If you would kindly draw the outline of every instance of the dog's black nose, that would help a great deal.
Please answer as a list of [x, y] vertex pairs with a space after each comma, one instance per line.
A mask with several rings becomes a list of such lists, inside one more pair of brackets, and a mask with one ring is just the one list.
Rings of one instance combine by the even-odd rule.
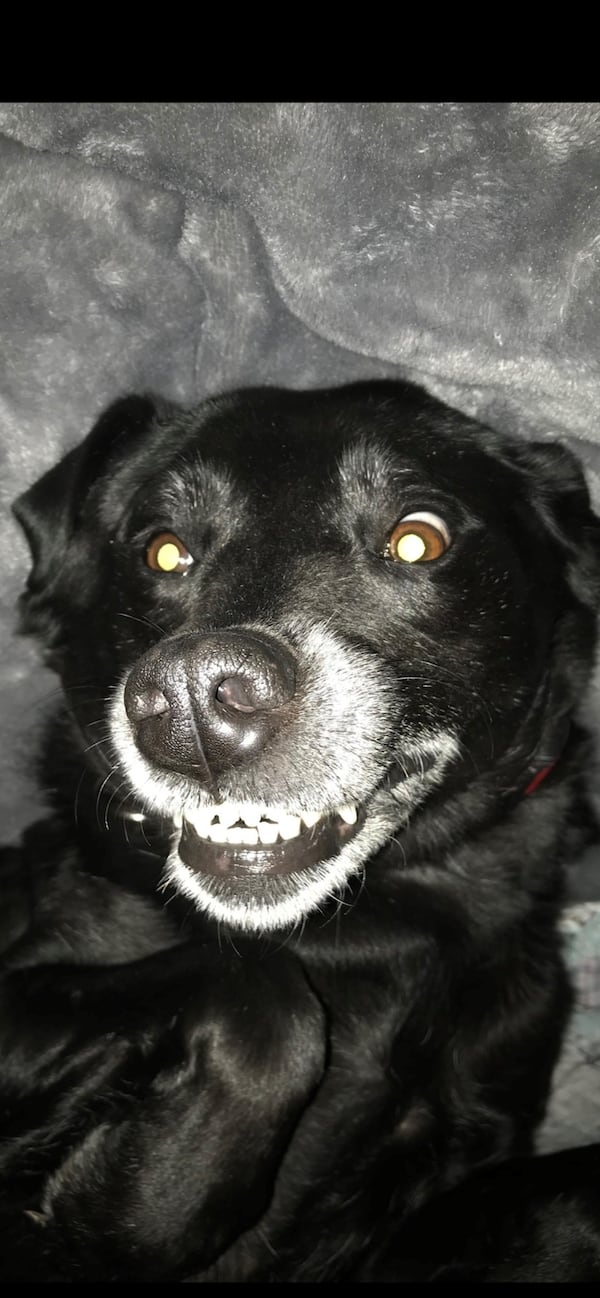
[[248, 631], [227, 630], [203, 635], [188, 633], [160, 643], [139, 660], [126, 682], [124, 701], [139, 751], [157, 765], [206, 781], [259, 752], [285, 721], [285, 710], [295, 691], [295, 662], [288, 648], [268, 636]]

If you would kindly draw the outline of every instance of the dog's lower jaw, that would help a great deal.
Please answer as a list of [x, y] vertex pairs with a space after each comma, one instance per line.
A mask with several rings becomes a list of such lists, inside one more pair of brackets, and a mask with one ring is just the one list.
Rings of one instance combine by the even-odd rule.
[[297, 925], [310, 913], [320, 909], [333, 900], [342, 901], [344, 888], [350, 878], [359, 872], [366, 858], [374, 853], [389, 837], [387, 829], [377, 833], [378, 826], [375, 817], [361, 832], [334, 857], [286, 875], [268, 876], [249, 876], [242, 881], [239, 876], [220, 878], [193, 870], [182, 860], [176, 844], [169, 855], [165, 880], [191, 900], [212, 919], [249, 933], [266, 933]]

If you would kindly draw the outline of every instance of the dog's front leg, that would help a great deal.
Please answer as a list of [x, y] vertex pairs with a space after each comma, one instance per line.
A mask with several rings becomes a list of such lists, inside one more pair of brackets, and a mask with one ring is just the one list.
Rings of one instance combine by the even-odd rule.
[[184, 1277], [191, 1261], [198, 1269], [213, 1263], [238, 1235], [258, 1220], [269, 1202], [277, 1167], [295, 1126], [318, 1085], [324, 1065], [325, 1034], [322, 1011], [295, 960], [278, 954], [262, 961], [223, 956], [223, 968], [213, 963], [204, 975], [209, 980], [189, 994], [189, 971], [177, 990], [184, 1007], [162, 1039], [152, 1045], [152, 1073], [149, 1061], [142, 1069], [149, 1081], [132, 1101], [115, 1096], [116, 1119], [107, 1118], [92, 1126], [50, 1177], [38, 1212], [30, 1216], [31, 1233], [37, 1232], [58, 1278], [153, 1280]]

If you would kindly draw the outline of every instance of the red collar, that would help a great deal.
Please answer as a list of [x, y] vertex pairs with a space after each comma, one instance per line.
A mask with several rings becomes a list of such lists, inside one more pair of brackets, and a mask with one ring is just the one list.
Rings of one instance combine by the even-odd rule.
[[563, 716], [549, 726], [538, 748], [535, 759], [530, 765], [528, 773], [531, 777], [521, 796], [527, 797], [536, 792], [540, 786], [555, 768], [567, 743], [569, 737], [571, 726], [570, 718]]
[[547, 777], [554, 769], [558, 762], [558, 758], [556, 758], [539, 770], [533, 777], [523, 792], [522, 796], [527, 797], [536, 792], [539, 787]]

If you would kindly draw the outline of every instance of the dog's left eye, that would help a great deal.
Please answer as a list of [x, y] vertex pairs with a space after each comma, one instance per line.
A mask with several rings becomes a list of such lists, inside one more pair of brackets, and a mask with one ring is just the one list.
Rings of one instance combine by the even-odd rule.
[[420, 512], [405, 516], [394, 528], [388, 540], [387, 551], [388, 556], [397, 562], [412, 563], [435, 560], [440, 557], [450, 546], [451, 538], [448, 528], [442, 519], [435, 515], [427, 512]]
[[175, 534], [168, 532], [163, 532], [154, 537], [146, 549], [146, 563], [152, 570], [168, 573], [184, 573], [194, 562], [193, 557], [183, 542]]

